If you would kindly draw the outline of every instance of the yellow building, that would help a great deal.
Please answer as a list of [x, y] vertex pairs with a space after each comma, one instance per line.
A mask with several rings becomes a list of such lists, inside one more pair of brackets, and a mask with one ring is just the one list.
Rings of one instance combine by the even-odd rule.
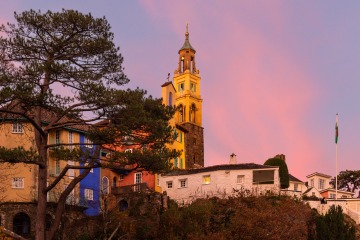
[[[30, 164], [18, 163], [14, 164], [2, 163], [0, 166], [0, 200], [3, 202], [33, 202], [37, 200], [37, 170], [38, 166], [35, 164]], [[0, 146], [7, 148], [13, 148], [22, 147], [28, 150], [31, 148], [36, 149], [34, 129], [31, 124], [18, 118], [12, 119], [0, 119]], [[60, 129], [50, 132], [49, 137], [48, 144], [59, 144], [63, 143], [67, 144], [76, 143], [80, 143], [80, 129], [75, 128], [73, 129]], [[48, 193], [48, 202], [56, 202], [62, 192], [73, 178], [79, 175], [79, 170], [70, 169], [63, 178], [58, 186]], [[72, 165], [77, 165], [78, 163], [71, 161], [58, 161], [50, 157], [49, 153], [48, 184], [52, 183], [67, 164]], [[78, 197], [79, 191], [79, 187], [76, 187], [68, 199], [68, 204], [77, 204], [79, 199]]]
[[[11, 201], [22, 202], [36, 201], [37, 189], [36, 185], [37, 175], [37, 165], [30, 165], [21, 163], [13, 164], [2, 163], [0, 166], [0, 200], [4, 202]], [[8, 148], [16, 148], [20, 146], [24, 147], [26, 149], [35, 148], [34, 132], [30, 124], [17, 121], [8, 121], [0, 120], [0, 146]]]
[[187, 26], [185, 36], [185, 42], [178, 52], [179, 56], [178, 66], [174, 72], [173, 81], [168, 81], [162, 85], [162, 93], [163, 103], [166, 105], [176, 106], [177, 110], [173, 118], [170, 122], [171, 125], [176, 127], [175, 140], [172, 146], [173, 149], [181, 150], [182, 154], [178, 159], [174, 159], [174, 166], [180, 168], [187, 169], [204, 166], [204, 139], [202, 123], [202, 111], [201, 84], [201, 79], [196, 64], [195, 58], [196, 50], [190, 45], [188, 28]]

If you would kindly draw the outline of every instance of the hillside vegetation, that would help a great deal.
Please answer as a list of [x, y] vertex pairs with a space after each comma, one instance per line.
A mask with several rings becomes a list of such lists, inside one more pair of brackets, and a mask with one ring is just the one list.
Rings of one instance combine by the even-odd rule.
[[[166, 211], [155, 212], [151, 209], [147, 212], [143, 212], [139, 215], [132, 211], [121, 213], [112, 213], [112, 219], [107, 231], [109, 235], [117, 228], [117, 230], [112, 239], [164, 239], [215, 240], [229, 239], [252, 240], [256, 239], [273, 240], [352, 240], [356, 239], [355, 234], [355, 224], [343, 214], [341, 208], [331, 208], [328, 214], [321, 216], [302, 201], [284, 196], [271, 195], [255, 197], [256, 196], [240, 196], [228, 199], [200, 199], [185, 207], [180, 207], [172, 201]], [[89, 237], [84, 236], [80, 239], [107, 239], [99, 228], [97, 238], [92, 233]]]

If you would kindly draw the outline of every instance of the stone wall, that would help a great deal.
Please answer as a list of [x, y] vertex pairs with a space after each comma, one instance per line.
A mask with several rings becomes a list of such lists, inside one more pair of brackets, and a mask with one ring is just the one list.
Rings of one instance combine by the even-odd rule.
[[[0, 204], [0, 225], [11, 231], [13, 230], [13, 221], [16, 214], [20, 213], [24, 213], [29, 216], [30, 220], [30, 233], [25, 237], [28, 239], [33, 239], [35, 235], [36, 215], [37, 203], [33, 202], [5, 202]], [[76, 206], [66, 205], [66, 212], [63, 216], [62, 223], [62, 227], [59, 231], [58, 235], [70, 224], [76, 219], [80, 219], [85, 217], [82, 211], [86, 208]], [[54, 214], [56, 205], [53, 203], [48, 203], [48, 215], [52, 218], [48, 220], [54, 219]]]
[[196, 167], [203, 167], [204, 165], [204, 137], [203, 128], [192, 123], [183, 123], [181, 126], [185, 128], [189, 132], [185, 133], [185, 150], [186, 168], [189, 169]]

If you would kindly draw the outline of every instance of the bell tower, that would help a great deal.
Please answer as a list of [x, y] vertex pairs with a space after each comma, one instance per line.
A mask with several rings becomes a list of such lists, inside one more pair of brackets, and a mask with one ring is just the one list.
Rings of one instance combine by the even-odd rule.
[[173, 81], [176, 92], [175, 100], [175, 104], [177, 108], [177, 112], [175, 114], [175, 123], [188, 130], [185, 136], [185, 160], [187, 168], [191, 168], [204, 166], [204, 142], [202, 122], [202, 103], [203, 99], [201, 97], [201, 79], [199, 73], [199, 71], [196, 66], [196, 57], [195, 59], [196, 50], [191, 45], [189, 39], [188, 24], [186, 25], [185, 42], [178, 52], [179, 56], [178, 66], [174, 73]]

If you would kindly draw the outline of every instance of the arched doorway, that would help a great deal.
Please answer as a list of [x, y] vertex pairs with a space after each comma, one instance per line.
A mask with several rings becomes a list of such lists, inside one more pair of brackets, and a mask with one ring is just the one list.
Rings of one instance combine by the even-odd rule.
[[127, 201], [123, 199], [123, 200], [120, 201], [118, 205], [119, 206], [119, 210], [122, 212], [126, 211], [128, 208], [128, 202]]
[[30, 233], [30, 217], [25, 213], [22, 212], [15, 215], [13, 221], [13, 232], [22, 236], [28, 236]]

